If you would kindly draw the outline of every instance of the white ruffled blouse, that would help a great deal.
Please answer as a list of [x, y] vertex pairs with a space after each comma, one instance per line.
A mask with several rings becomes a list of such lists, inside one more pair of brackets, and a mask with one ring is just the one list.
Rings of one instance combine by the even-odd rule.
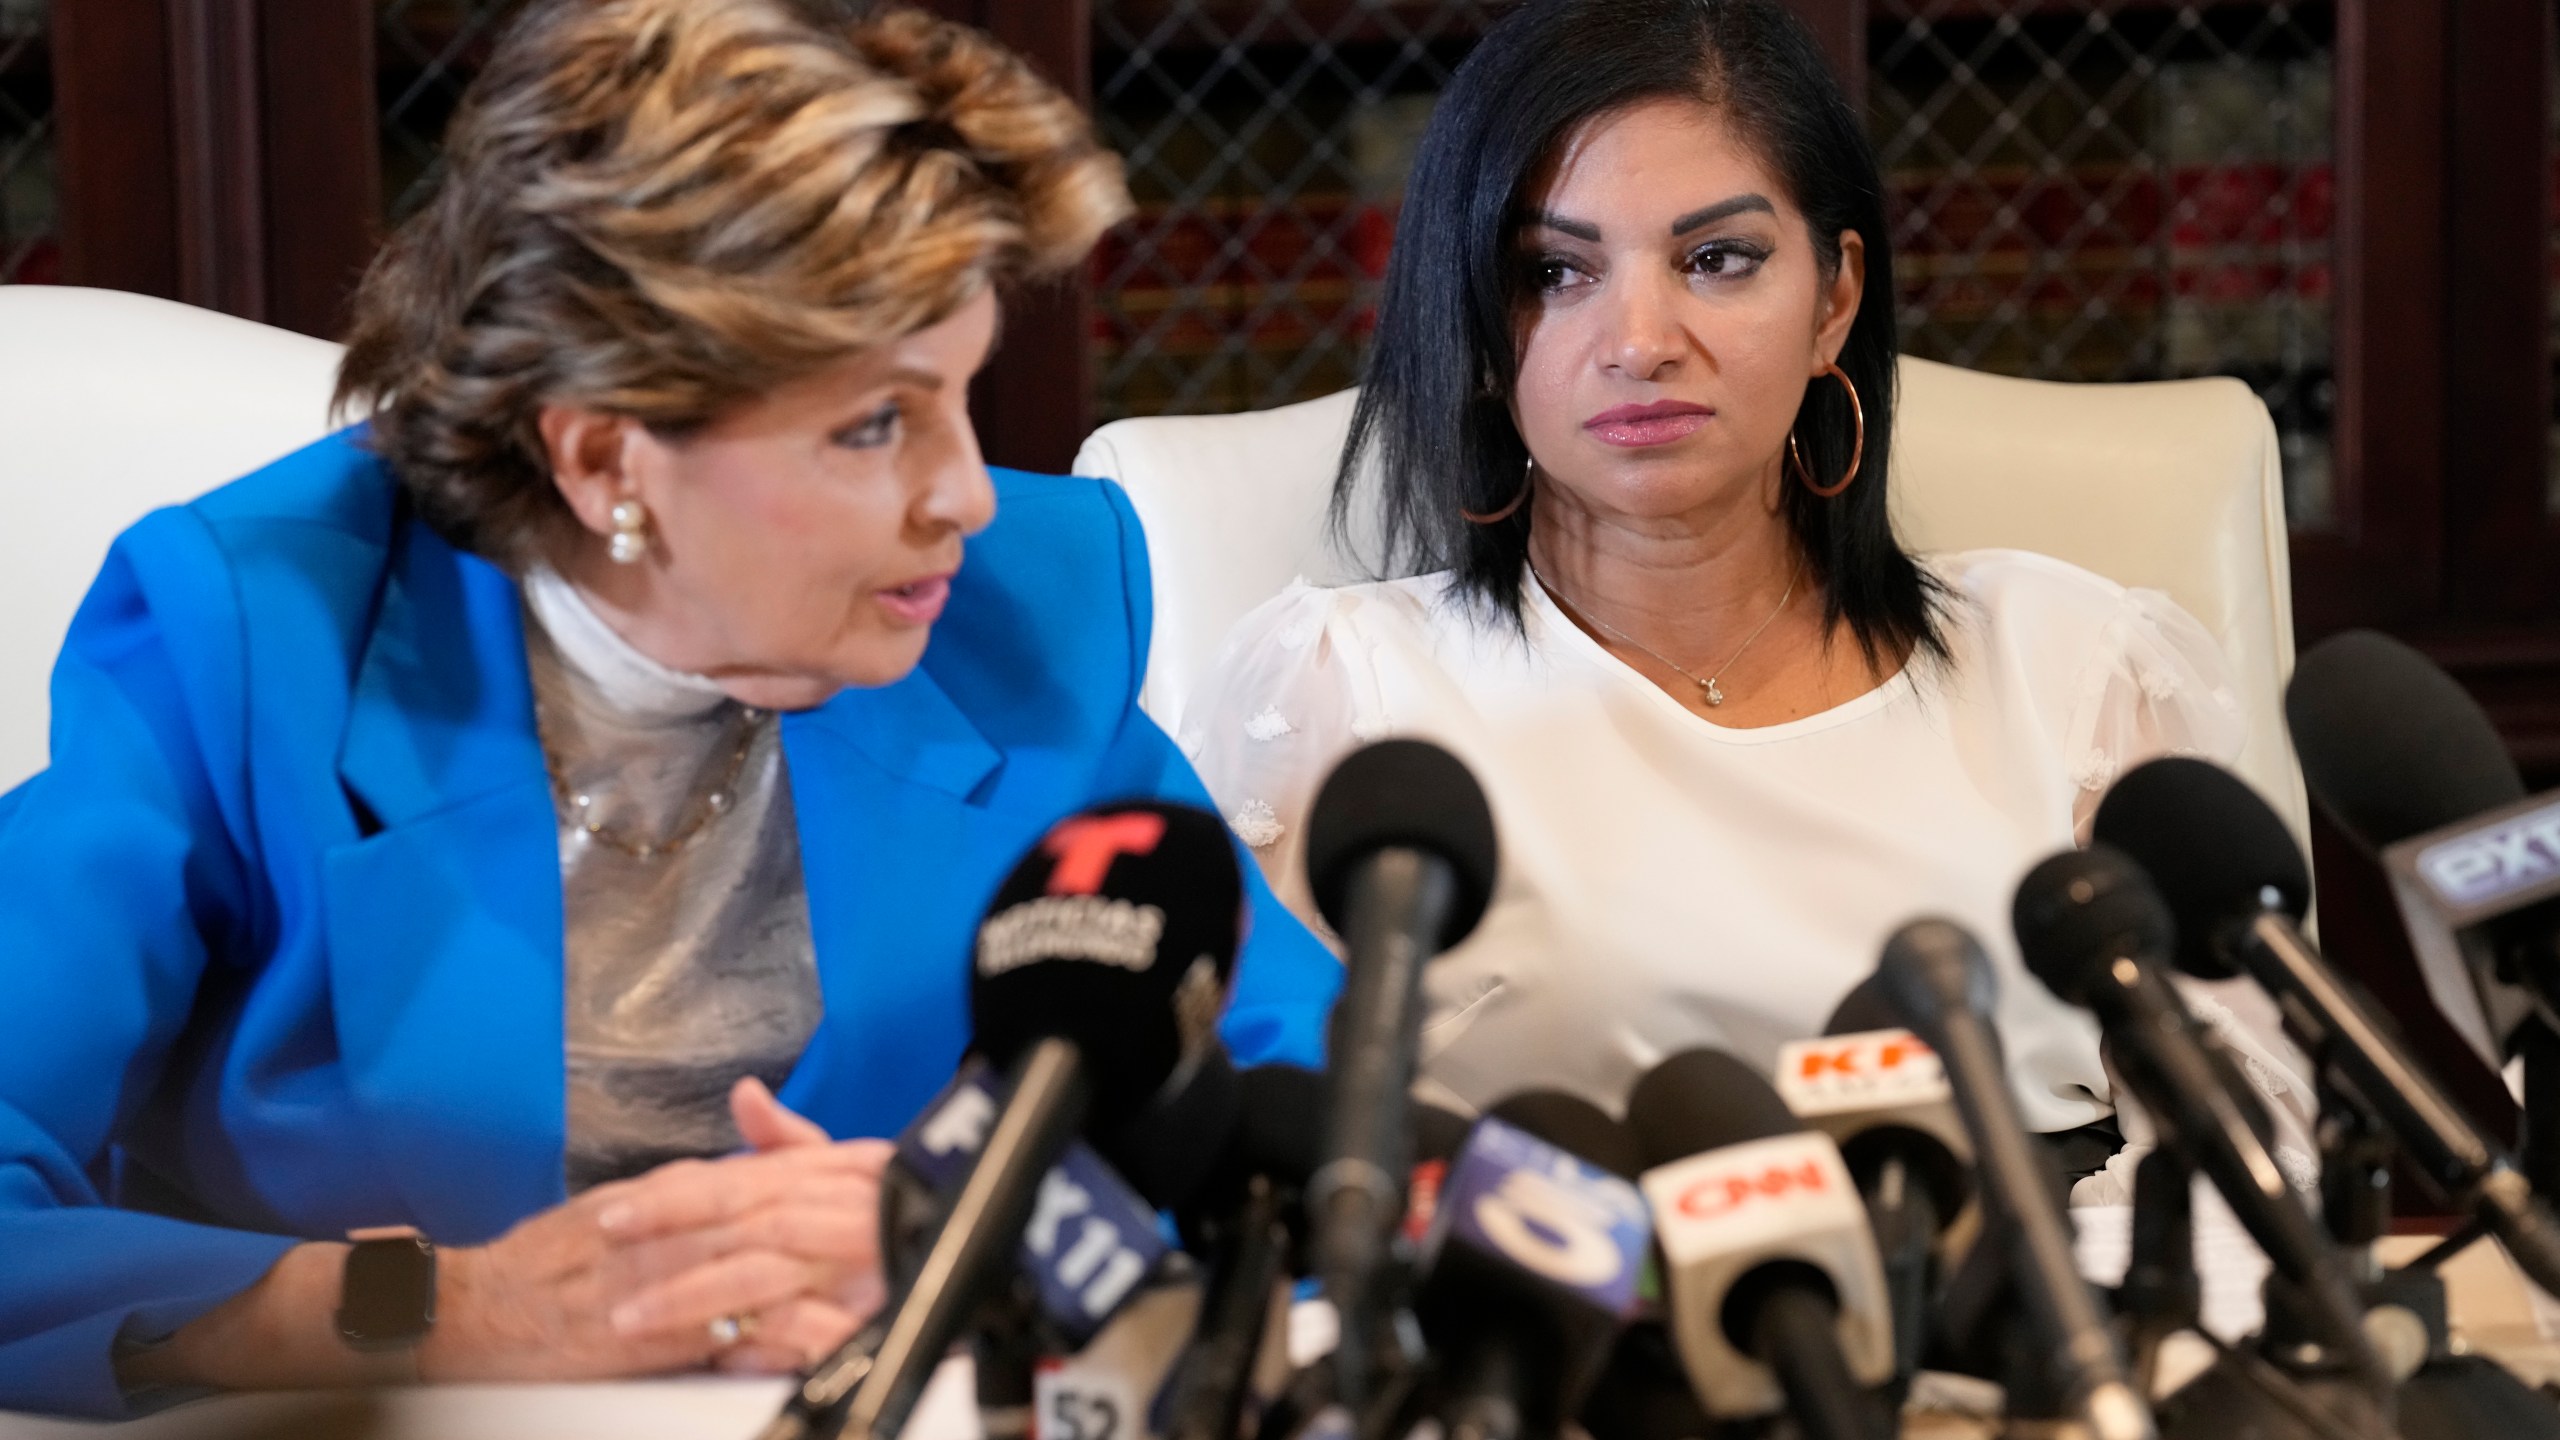
[[[1522, 634], [1444, 594], [1444, 575], [1325, 589], [1296, 584], [1240, 621], [1178, 724], [1185, 750], [1285, 901], [1316, 924], [1300, 853], [1305, 814], [1322, 779], [1349, 748], [1390, 734], [1426, 737], [1458, 754], [1483, 782], [1500, 834], [1502, 878], [1476, 934], [1427, 970], [1423, 1079], [1442, 1099], [1479, 1109], [1525, 1087], [1562, 1087], [1616, 1111], [1636, 1077], [1670, 1053], [1710, 1044], [1766, 1068], [1783, 1042], [1817, 1034], [1899, 925], [1924, 913], [1952, 917], [1979, 935], [2000, 968], [1999, 1020], [2024, 1118], [2037, 1130], [2062, 1130], [2106, 1116], [2115, 1100], [2092, 1021], [2049, 993], [2019, 965], [2008, 919], [2015, 883], [2038, 860], [2085, 839], [2098, 800], [2116, 774], [2163, 752], [2232, 760], [2247, 730], [2213, 638], [2162, 593], [2125, 588], [2048, 556], [1986, 549], [1927, 560], [1957, 598], [1948, 615], [1952, 664], [1915, 663], [1884, 684], [1831, 710], [1764, 729], [1726, 729], [1691, 712], [1583, 633], [1526, 577]], [[2269, 1097], [2299, 1120], [2311, 1099], [2281, 1041], [2235, 1035]]]

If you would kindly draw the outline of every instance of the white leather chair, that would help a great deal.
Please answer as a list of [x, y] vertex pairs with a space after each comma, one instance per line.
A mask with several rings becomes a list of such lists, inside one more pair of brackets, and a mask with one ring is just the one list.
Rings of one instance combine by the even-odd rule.
[[0, 526], [0, 789], [16, 785], [46, 762], [51, 668], [73, 614], [116, 535], [154, 508], [192, 498], [323, 436], [340, 347], [301, 335], [164, 300], [100, 289], [0, 285], [0, 496], [8, 521]]
[[[2072, 385], [2003, 378], [1907, 357], [1902, 363], [1893, 481], [1897, 519], [1907, 543], [1922, 551], [2012, 546], [2060, 557], [2127, 585], [2162, 589], [2220, 638], [2249, 717], [2249, 740], [2239, 768], [2309, 845], [2307, 798], [2281, 714], [2282, 687], [2293, 666], [2289, 565], [2275, 434], [2266, 407], [2238, 380], [2204, 379], [2142, 384]], [[1330, 538], [1323, 517], [1354, 399], [1349, 391], [1287, 407], [1241, 415], [1122, 420], [1096, 430], [1077, 456], [1077, 473], [1114, 478], [1126, 488], [1149, 536], [1157, 617], [1143, 703], [1171, 730], [1221, 637], [1239, 617], [1301, 575], [1318, 584], [1340, 584], [1374, 574], [1374, 526], [1358, 515], [1347, 547]]]

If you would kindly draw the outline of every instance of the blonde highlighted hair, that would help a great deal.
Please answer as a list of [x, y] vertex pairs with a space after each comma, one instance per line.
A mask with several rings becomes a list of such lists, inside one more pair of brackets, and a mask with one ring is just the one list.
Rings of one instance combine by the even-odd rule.
[[591, 406], [678, 435], [746, 399], [945, 318], [987, 287], [1070, 269], [1130, 206], [1120, 165], [1069, 100], [982, 34], [900, 7], [828, 19], [821, 0], [544, 0], [518, 21], [477, 78], [449, 130], [438, 190], [391, 238], [361, 283], [336, 403], [372, 418], [372, 443], [400, 475], [423, 518], [456, 543], [508, 564], [529, 559], [571, 516], [551, 481], [537, 417], [544, 404]]

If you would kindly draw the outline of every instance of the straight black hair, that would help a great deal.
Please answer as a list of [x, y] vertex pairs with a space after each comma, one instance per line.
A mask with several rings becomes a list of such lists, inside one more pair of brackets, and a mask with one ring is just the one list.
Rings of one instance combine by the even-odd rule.
[[[1530, 458], [1506, 406], [1518, 373], [1513, 328], [1525, 278], [1513, 248], [1529, 179], [1578, 124], [1655, 99], [1706, 102], [1773, 168], [1806, 219], [1823, 272], [1836, 275], [1844, 230], [1862, 236], [1866, 269], [1860, 306], [1837, 361], [1862, 399], [1866, 437], [1858, 477], [1844, 493], [1826, 500], [1790, 478], [1783, 511], [1812, 575], [1823, 584], [1828, 625], [1847, 624], [1872, 668], [1904, 655], [1944, 658], [1943, 587], [1899, 546], [1888, 511], [1886, 482], [1892, 453], [1896, 344], [1891, 256], [1877, 166], [1862, 124], [1805, 27], [1776, 0], [1532, 0], [1491, 29], [1440, 98], [1417, 155], [1386, 280], [1379, 322], [1334, 490], [1333, 521], [1348, 530], [1361, 461], [1377, 462], [1386, 561], [1413, 571], [1452, 570], [1460, 590], [1517, 622], [1530, 528], [1529, 506], [1494, 524], [1472, 524], [1460, 512], [1496, 513], [1518, 494]], [[1847, 470], [1854, 440], [1851, 405], [1834, 377], [1811, 380], [1792, 432], [1808, 469], [1827, 483]]]

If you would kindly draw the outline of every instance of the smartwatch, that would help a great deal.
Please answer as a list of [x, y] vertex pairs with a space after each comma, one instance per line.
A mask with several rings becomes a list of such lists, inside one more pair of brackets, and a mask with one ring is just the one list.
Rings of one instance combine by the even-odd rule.
[[435, 1324], [436, 1260], [434, 1245], [413, 1227], [391, 1227], [351, 1231], [335, 1325], [342, 1340], [358, 1352], [375, 1353], [413, 1348], [426, 1337]]

